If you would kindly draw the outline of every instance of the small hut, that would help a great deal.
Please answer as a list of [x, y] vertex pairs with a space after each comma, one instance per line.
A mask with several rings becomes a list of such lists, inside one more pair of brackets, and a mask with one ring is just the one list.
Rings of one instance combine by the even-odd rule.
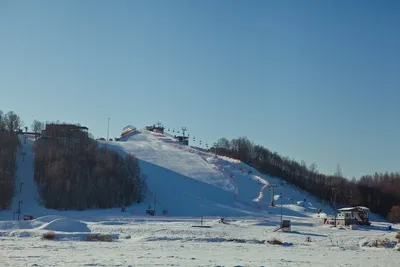
[[357, 207], [347, 207], [339, 209], [338, 210], [339, 212], [336, 218], [336, 221], [337, 225], [344, 225], [344, 226], [357, 224], [358, 225], [369, 225], [371, 224], [369, 220], [369, 208], [360, 206], [355, 206]]

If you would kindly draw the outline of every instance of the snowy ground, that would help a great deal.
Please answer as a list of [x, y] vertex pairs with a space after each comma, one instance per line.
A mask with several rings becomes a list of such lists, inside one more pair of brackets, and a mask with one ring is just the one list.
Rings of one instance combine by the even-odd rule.
[[[10, 210], [0, 212], [0, 266], [237, 266], [397, 266], [400, 253], [394, 249], [395, 244], [390, 244], [391, 248], [371, 248], [362, 244], [375, 244], [377, 240], [386, 239], [394, 241], [397, 229], [388, 232], [388, 223], [371, 213], [372, 226], [355, 230], [331, 228], [322, 224], [322, 218], [333, 214], [329, 205], [276, 178], [264, 175], [242, 162], [224, 157], [213, 157], [212, 153], [179, 144], [167, 136], [142, 131], [121, 142], [100, 142], [122, 154], [132, 153], [138, 158], [142, 173], [146, 175], [149, 190], [145, 203], [132, 205], [123, 213], [119, 208], [103, 210], [71, 211], [48, 210], [41, 205], [33, 178], [34, 138], [28, 135], [26, 142], [21, 136], [22, 147], [17, 156], [18, 163], [15, 198]], [[292, 233], [272, 232], [280, 222], [281, 211], [284, 218], [292, 221]], [[93, 233], [110, 234], [114, 238], [114, 242], [90, 242], [85, 239]], [[206, 217], [206, 223], [212, 228], [195, 228], [199, 223], [201, 198], [203, 201], [203, 212]], [[21, 215], [33, 215], [36, 219], [32, 221], [12, 221], [20, 207]], [[42, 233], [54, 230], [57, 237], [56, 241], [42, 240]], [[156, 199], [156, 216], [146, 216], [145, 211], [149, 206], [153, 207]], [[274, 238], [280, 239], [285, 245], [272, 245], [265, 242]], [[230, 224], [218, 224], [218, 217], [225, 217]], [[168, 216], [160, 216], [162, 208], [168, 210]], [[277, 207], [270, 207], [271, 198], [275, 200]], [[269, 184], [277, 185], [273, 194]], [[317, 215], [319, 209], [324, 211]]]
[[[196, 228], [192, 225], [199, 225], [198, 219], [183, 219], [129, 218], [106, 218], [96, 221], [78, 222], [71, 219], [48, 216], [31, 222], [0, 222], [0, 266], [200, 266], [388, 266], [397, 266], [400, 253], [392, 248], [368, 248], [361, 245], [366, 242], [384, 238], [394, 239], [395, 233], [376, 227], [371, 230], [366, 228], [361, 230], [337, 229], [326, 226], [307, 224], [302, 221], [293, 221], [292, 233], [273, 232], [277, 222], [259, 220], [227, 219], [228, 224], [220, 224], [216, 218], [206, 220], [205, 224], [212, 228]], [[111, 234], [116, 239], [112, 242], [93, 242], [85, 241], [85, 236], [91, 233]], [[41, 235], [48, 230], [54, 231], [59, 239], [54, 241], [41, 239]], [[284, 241], [284, 245], [272, 245], [265, 242], [274, 238]], [[308, 236], [311, 242], [307, 241]]]

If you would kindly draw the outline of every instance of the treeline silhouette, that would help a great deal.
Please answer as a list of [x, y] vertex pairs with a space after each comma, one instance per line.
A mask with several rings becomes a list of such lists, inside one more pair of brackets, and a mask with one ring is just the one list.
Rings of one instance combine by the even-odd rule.
[[17, 152], [20, 145], [19, 139], [17, 133], [20, 128], [21, 121], [18, 115], [11, 111], [5, 114], [0, 110], [0, 210], [3, 210], [9, 208], [12, 202], [12, 199], [14, 195], [15, 179], [15, 174], [17, 166], [16, 159]]
[[[392, 222], [400, 222], [400, 173], [388, 173], [362, 176], [358, 181], [355, 179], [349, 180], [344, 177], [339, 166], [335, 174], [331, 175], [322, 174], [317, 171], [317, 164], [312, 164], [308, 167], [304, 161], [298, 162], [287, 157], [283, 157], [276, 152], [272, 152], [263, 146], [254, 144], [245, 137], [241, 137], [230, 140], [221, 137], [216, 143], [217, 151], [218, 154], [238, 159], [264, 173], [280, 178], [321, 199], [337, 206], [356, 205], [369, 207], [372, 212], [377, 213], [386, 218]], [[209, 150], [214, 152], [215, 146]]]
[[[70, 209], [82, 210], [94, 208], [110, 208], [130, 205], [134, 202], [141, 202], [145, 194], [146, 187], [144, 178], [141, 174], [138, 161], [134, 156], [129, 154], [124, 157], [117, 152], [108, 150], [104, 147], [99, 147], [96, 141], [92, 139], [92, 135], [82, 134], [75, 138], [64, 137], [60, 138], [56, 136], [40, 139], [35, 143], [34, 176], [41, 200], [46, 208], [65, 210]], [[18, 149], [22, 146], [17, 135], [23, 133], [22, 127], [27, 133], [28, 127], [24, 126], [19, 116], [11, 111], [5, 114], [0, 110], [0, 210], [10, 208], [14, 196], [17, 165], [17, 157]], [[31, 130], [36, 133], [40, 133], [48, 122], [44, 123], [36, 120], [31, 124]], [[61, 124], [58, 120], [55, 124]]]
[[34, 177], [38, 188], [39, 194], [46, 208], [64, 210], [69, 210], [73, 209], [80, 210], [99, 208], [110, 208], [121, 207], [130, 205], [134, 202], [141, 202], [144, 195], [145, 184], [141, 174], [137, 159], [133, 155], [129, 155], [122, 157], [119, 153], [103, 148], [99, 148], [96, 141], [91, 139], [79, 145], [75, 143], [66, 143], [62, 140], [56, 138], [39, 142], [35, 149], [35, 160], [34, 164], [35, 170]]

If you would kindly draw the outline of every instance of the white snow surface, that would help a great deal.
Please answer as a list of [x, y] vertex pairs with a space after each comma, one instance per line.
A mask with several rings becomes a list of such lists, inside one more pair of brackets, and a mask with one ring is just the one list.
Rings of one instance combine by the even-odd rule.
[[[367, 244], [373, 244], [375, 240], [387, 239], [394, 240], [395, 233], [376, 226], [372, 229], [365, 227], [360, 230], [338, 229], [323, 225], [318, 226], [299, 220], [292, 221], [292, 233], [273, 232], [277, 221], [271, 220], [226, 219], [226, 224], [218, 223], [217, 219], [208, 219], [203, 223], [211, 228], [197, 228], [192, 225], [199, 225], [198, 219], [158, 218], [138, 218], [116, 217], [112, 219], [105, 217], [97, 221], [81, 222], [89, 228], [91, 233], [98, 233], [116, 236], [113, 242], [93, 242], [85, 241], [86, 232], [78, 233], [72, 231], [64, 232], [55, 232], [57, 240], [45, 240], [40, 237], [45, 232], [40, 225], [46, 225], [45, 222], [31, 222], [39, 227], [27, 229], [16, 228], [0, 231], [0, 266], [306, 266], [398, 266], [399, 252], [392, 248], [378, 248], [368, 247]], [[275, 238], [281, 240], [283, 245], [272, 245], [265, 242]], [[72, 226], [76, 223], [66, 219]], [[15, 224], [26, 222], [20, 221]]]
[[[388, 224], [378, 216], [371, 214], [372, 226], [351, 230], [347, 228], [333, 228], [322, 223], [323, 219], [332, 215], [332, 208], [320, 200], [277, 178], [262, 174], [240, 161], [220, 156], [215, 158], [213, 154], [193, 147], [181, 145], [166, 135], [141, 131], [125, 138], [120, 142], [102, 142], [98, 143], [124, 155], [132, 152], [138, 159], [142, 172], [146, 175], [149, 191], [145, 203], [131, 205], [125, 213], [118, 209], [75, 211], [48, 210], [41, 205], [33, 177], [33, 137], [28, 136], [17, 158], [18, 165], [16, 181], [16, 193], [10, 210], [0, 212], [0, 266], [398, 266], [399, 252], [392, 248], [375, 248], [367, 246], [381, 239], [393, 239], [400, 226], [393, 224], [393, 230], [388, 230]], [[88, 234], [111, 234], [115, 242], [91, 242], [85, 241]], [[280, 221], [282, 215], [283, 219], [290, 219], [292, 223], [292, 233], [274, 232]], [[21, 200], [21, 215], [33, 215], [36, 219], [29, 221], [12, 221]], [[201, 198], [203, 201], [203, 212], [207, 228], [191, 227], [199, 224]], [[55, 241], [42, 240], [42, 234], [53, 230], [57, 237]], [[144, 211], [155, 202], [156, 198], [156, 216], [147, 216]], [[270, 245], [264, 241], [277, 238], [283, 241], [283, 245]], [[225, 217], [227, 224], [218, 223], [219, 217]], [[270, 185], [277, 185], [273, 197]], [[168, 215], [161, 215], [161, 209], [168, 209]], [[276, 207], [269, 206], [273, 198]], [[24, 182], [21, 193], [18, 185]]]
[[[151, 206], [155, 197], [157, 201], [158, 209], [167, 209], [169, 216], [199, 216], [201, 198], [203, 198], [203, 211], [205, 216], [221, 216], [225, 217], [236, 216], [264, 217], [281, 212], [279, 205], [282, 204], [282, 212], [288, 216], [314, 217], [315, 213], [321, 208], [325, 212], [333, 214], [331, 207], [323, 204], [316, 198], [300, 191], [276, 178], [261, 174], [253, 168], [237, 160], [220, 156], [215, 158], [213, 153], [181, 144], [166, 134], [154, 133], [143, 130], [126, 137], [119, 142], [102, 142], [100, 143], [123, 154], [131, 153], [139, 159], [141, 170], [147, 177], [147, 183], [150, 191], [146, 203]], [[272, 190], [268, 185], [276, 183], [275, 194], [283, 193], [282, 203], [277, 194], [275, 198], [276, 204], [275, 208], [270, 206]], [[303, 201], [306, 200], [306, 207], [301, 209], [296, 206], [297, 201]], [[136, 212], [142, 213], [145, 211], [136, 208]]]

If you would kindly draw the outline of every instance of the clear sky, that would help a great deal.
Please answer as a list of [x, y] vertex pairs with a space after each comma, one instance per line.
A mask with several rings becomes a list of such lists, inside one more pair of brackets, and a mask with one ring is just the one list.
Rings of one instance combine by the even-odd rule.
[[130, 124], [140, 127], [160, 121], [167, 127], [187, 126], [189, 134], [210, 144], [221, 136], [229, 138], [244, 136], [284, 156], [316, 164], [321, 172], [334, 173], [337, 163], [341, 165], [344, 174], [349, 177], [369, 173], [400, 170], [400, 1], [233, 1], [171, 1], [107, 1], [103, 0], [28, 1], [0, 0], [0, 110], [17, 112], [26, 124], [30, 125], [33, 119], [78, 122], [89, 127], [94, 136], [107, 136], [107, 117], [111, 118], [110, 136], [118, 136], [124, 126]]

